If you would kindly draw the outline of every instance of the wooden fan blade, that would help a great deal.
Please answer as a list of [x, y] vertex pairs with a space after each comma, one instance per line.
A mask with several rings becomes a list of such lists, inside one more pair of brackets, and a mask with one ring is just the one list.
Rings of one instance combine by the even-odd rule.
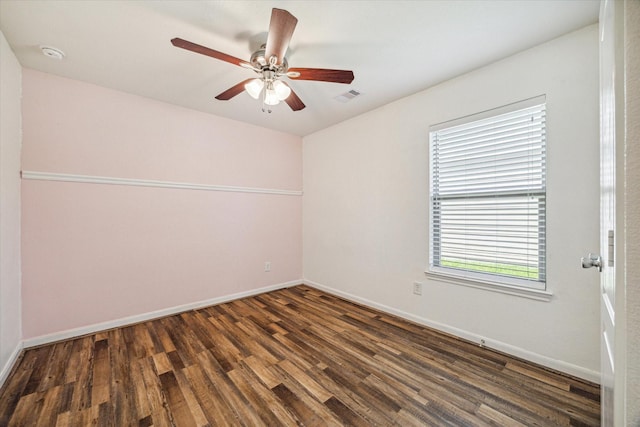
[[243, 66], [242, 64], [246, 64], [250, 66], [247, 62], [240, 59], [212, 49], [178, 38], [175, 38], [170, 41], [174, 46], [217, 59], [236, 65]]
[[284, 100], [289, 106], [293, 111], [298, 111], [303, 109], [306, 107], [305, 105], [298, 96], [292, 89], [291, 92], [289, 96]]
[[268, 61], [273, 56], [277, 56], [276, 65], [280, 65], [283, 60], [291, 38], [298, 21], [297, 19], [286, 10], [273, 8], [271, 18], [269, 30], [265, 50], [265, 57]]
[[234, 97], [239, 94], [245, 90], [244, 85], [254, 79], [247, 79], [235, 85], [223, 92], [216, 96], [215, 98], [219, 100], [228, 100]]
[[296, 77], [288, 77], [295, 80], [305, 80], [322, 81], [349, 84], [354, 80], [354, 75], [352, 71], [346, 70], [318, 69], [316, 68], [289, 68], [289, 72], [299, 73], [300, 75]]

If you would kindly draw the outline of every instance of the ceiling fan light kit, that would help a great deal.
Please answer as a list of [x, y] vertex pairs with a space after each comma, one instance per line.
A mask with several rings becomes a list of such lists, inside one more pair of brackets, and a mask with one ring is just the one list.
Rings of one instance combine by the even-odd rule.
[[299, 68], [289, 69], [288, 62], [285, 56], [292, 35], [298, 21], [295, 17], [285, 10], [273, 8], [272, 12], [268, 35], [266, 44], [252, 54], [249, 62], [179, 38], [171, 39], [172, 44], [177, 47], [208, 56], [252, 70], [258, 74], [257, 78], [245, 80], [239, 83], [216, 96], [218, 100], [229, 100], [245, 90], [253, 99], [259, 99], [262, 93], [263, 111], [271, 113], [270, 106], [275, 106], [282, 101], [286, 102], [293, 111], [298, 111], [304, 109], [305, 105], [289, 85], [280, 79], [284, 77], [295, 80], [308, 80], [350, 84], [354, 78], [353, 71], [310, 68]]
[[244, 85], [245, 89], [250, 96], [255, 99], [258, 99], [262, 90], [264, 86], [263, 80], [259, 79], [253, 79], [248, 83]]
[[[286, 100], [291, 95], [291, 88], [280, 80], [277, 80], [278, 76], [277, 74], [270, 70], [264, 70], [260, 72], [261, 76], [260, 78], [253, 79], [244, 85], [245, 90], [253, 99], [259, 99], [261, 92], [263, 104], [270, 106], [278, 105], [282, 101]], [[263, 107], [263, 111], [271, 112], [271, 109]], [[264, 92], [261, 91], [265, 88]]]

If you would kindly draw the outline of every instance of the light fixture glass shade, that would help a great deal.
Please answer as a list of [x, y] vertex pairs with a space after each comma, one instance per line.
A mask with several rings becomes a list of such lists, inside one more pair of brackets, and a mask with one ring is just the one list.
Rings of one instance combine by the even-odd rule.
[[268, 105], [277, 105], [280, 101], [275, 90], [267, 88], [265, 94], [264, 103]]
[[285, 100], [291, 93], [291, 89], [286, 84], [279, 80], [276, 80], [273, 85], [273, 87], [277, 96], [279, 100]]
[[249, 82], [250, 83], [245, 84], [245, 89], [250, 96], [255, 99], [258, 99], [261, 91], [263, 89], [264, 83], [261, 79], [254, 79]]

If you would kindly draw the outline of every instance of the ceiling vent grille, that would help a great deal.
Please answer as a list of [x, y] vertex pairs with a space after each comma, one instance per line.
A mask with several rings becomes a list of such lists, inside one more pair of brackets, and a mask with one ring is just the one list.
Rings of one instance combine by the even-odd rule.
[[349, 91], [335, 97], [336, 100], [343, 103], [346, 103], [357, 97], [361, 95], [361, 92], [353, 89]]

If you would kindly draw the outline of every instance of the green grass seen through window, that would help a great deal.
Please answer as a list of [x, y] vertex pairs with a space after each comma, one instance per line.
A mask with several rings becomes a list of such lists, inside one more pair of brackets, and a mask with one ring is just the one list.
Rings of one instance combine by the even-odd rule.
[[455, 269], [475, 271], [480, 272], [527, 279], [538, 279], [539, 277], [538, 268], [518, 265], [474, 261], [456, 261], [443, 259], [439, 262], [441, 267], [455, 268]]

